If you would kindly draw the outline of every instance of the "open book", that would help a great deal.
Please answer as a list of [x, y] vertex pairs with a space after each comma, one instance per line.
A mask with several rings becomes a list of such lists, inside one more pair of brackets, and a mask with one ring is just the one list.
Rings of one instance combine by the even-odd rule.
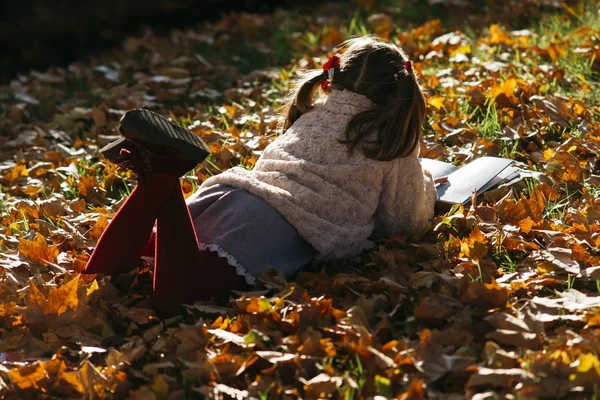
[[445, 162], [429, 159], [420, 159], [422, 167], [430, 171], [434, 180], [443, 177], [447, 177], [449, 181], [436, 185], [438, 197], [435, 211], [444, 212], [450, 209], [452, 205], [469, 203], [474, 191], [479, 195], [499, 185], [516, 183], [525, 177], [527, 172], [520, 169], [513, 165], [513, 160], [495, 157], [481, 157], [460, 168]]

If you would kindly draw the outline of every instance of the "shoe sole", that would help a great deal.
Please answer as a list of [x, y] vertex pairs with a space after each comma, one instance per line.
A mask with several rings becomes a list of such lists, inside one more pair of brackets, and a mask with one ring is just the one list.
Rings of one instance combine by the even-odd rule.
[[[209, 149], [203, 141], [197, 136], [188, 130], [180, 126], [175, 124], [166, 118], [160, 115], [145, 109], [135, 109], [126, 112], [121, 119], [119, 125], [119, 132], [126, 138], [135, 141], [136, 139], [141, 141], [172, 148], [181, 153], [196, 163], [201, 163], [210, 153]], [[106, 148], [122, 139], [120, 139], [104, 147]], [[123, 142], [114, 145], [124, 147]]]

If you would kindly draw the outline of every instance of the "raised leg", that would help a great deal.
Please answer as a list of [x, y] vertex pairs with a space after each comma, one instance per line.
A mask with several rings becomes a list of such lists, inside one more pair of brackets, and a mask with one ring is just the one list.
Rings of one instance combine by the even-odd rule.
[[157, 217], [157, 228], [154, 281], [154, 292], [157, 310], [164, 316], [172, 315], [181, 311], [182, 304], [226, 296], [233, 289], [242, 289], [247, 287], [244, 278], [236, 274], [235, 267], [228, 264], [225, 259], [212, 252], [199, 250], [193, 223], [178, 181], [166, 199]]
[[171, 175], [153, 174], [138, 184], [113, 218], [101, 236], [85, 268], [84, 273], [94, 273], [113, 274], [128, 271], [137, 266], [140, 258], [149, 241], [155, 221], [160, 209], [176, 184], [179, 189], [178, 177]]

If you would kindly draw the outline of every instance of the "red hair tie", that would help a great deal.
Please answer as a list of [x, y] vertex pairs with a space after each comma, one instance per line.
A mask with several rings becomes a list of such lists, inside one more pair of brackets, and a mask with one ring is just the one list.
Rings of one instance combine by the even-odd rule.
[[409, 59], [408, 61], [405, 61], [404, 64], [405, 69], [410, 73], [414, 72], [413, 71], [412, 67], [412, 63]]
[[326, 79], [321, 83], [321, 87], [323, 91], [328, 92], [328, 87], [333, 78], [335, 69], [340, 67], [340, 58], [334, 55], [330, 57], [328, 61], [323, 65], [323, 71], [328, 73], [328, 79]]

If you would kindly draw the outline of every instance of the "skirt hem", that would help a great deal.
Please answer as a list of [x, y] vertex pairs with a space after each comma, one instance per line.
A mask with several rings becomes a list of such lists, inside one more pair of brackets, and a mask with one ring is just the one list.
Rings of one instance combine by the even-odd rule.
[[229, 265], [235, 267], [237, 274], [245, 278], [246, 282], [250, 285], [254, 285], [256, 282], [256, 278], [252, 275], [237, 261], [235, 257], [230, 254], [220, 246], [218, 244], [214, 244], [199, 242], [198, 246], [200, 251], [206, 250], [217, 253], [218, 256], [226, 259]]

